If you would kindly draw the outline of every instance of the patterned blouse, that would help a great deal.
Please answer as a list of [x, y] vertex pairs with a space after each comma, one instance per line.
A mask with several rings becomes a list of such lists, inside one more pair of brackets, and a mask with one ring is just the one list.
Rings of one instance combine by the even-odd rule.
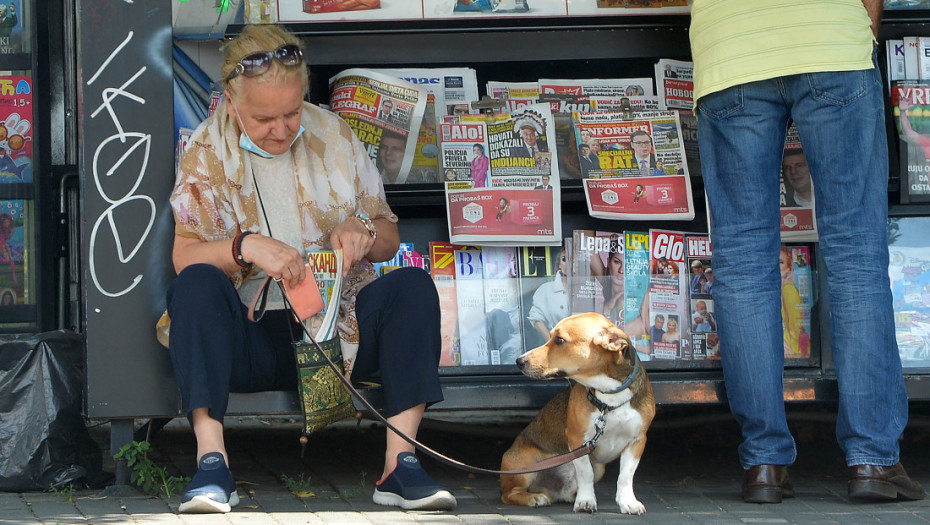
[[[358, 212], [373, 218], [385, 218], [396, 223], [397, 217], [387, 204], [381, 178], [363, 146], [346, 123], [336, 115], [305, 102], [300, 122], [306, 130], [291, 147], [295, 171], [300, 225], [305, 250], [330, 249], [330, 235], [336, 226]], [[230, 239], [242, 231], [260, 231], [258, 209], [252, 176], [246, 172], [245, 151], [239, 148], [239, 128], [236, 120], [227, 113], [225, 104], [220, 104], [213, 116], [207, 119], [195, 130], [181, 159], [175, 187], [170, 199], [176, 222], [175, 235], [209, 241]], [[348, 375], [358, 347], [358, 328], [355, 313], [355, 297], [362, 288], [377, 277], [370, 263], [363, 260], [352, 268], [343, 285], [338, 326]], [[243, 268], [229, 277], [237, 289], [256, 272]]]

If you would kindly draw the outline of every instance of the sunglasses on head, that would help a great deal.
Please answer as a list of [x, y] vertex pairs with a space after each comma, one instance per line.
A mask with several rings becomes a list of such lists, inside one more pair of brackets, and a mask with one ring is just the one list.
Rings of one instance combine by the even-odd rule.
[[265, 73], [270, 69], [273, 59], [277, 60], [283, 65], [289, 67], [299, 65], [302, 61], [302, 53], [297, 45], [293, 44], [285, 44], [270, 52], [258, 52], [247, 55], [240, 60], [236, 65], [235, 69], [227, 76], [226, 82], [240, 75], [251, 78]]

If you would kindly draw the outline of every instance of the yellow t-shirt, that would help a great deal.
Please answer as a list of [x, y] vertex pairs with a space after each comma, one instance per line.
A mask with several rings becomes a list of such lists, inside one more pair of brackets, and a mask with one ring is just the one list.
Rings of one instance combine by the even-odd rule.
[[867, 11], [860, 0], [695, 0], [692, 5], [690, 36], [694, 68], [694, 99], [736, 85], [789, 75], [825, 71], [848, 71], [872, 68], [873, 36]]

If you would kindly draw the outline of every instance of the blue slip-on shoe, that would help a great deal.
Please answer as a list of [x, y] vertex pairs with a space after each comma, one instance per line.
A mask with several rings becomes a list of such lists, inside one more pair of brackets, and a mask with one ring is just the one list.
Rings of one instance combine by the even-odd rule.
[[179, 512], [184, 513], [227, 513], [239, 503], [239, 499], [234, 478], [229, 470], [221, 453], [213, 452], [204, 455], [200, 460], [198, 470], [183, 494]]
[[418, 459], [413, 453], [403, 452], [398, 455], [397, 465], [388, 477], [378, 483], [373, 494], [373, 501], [381, 505], [401, 507], [406, 510], [453, 510], [456, 506], [456, 500], [449, 490], [435, 482], [422, 468]]

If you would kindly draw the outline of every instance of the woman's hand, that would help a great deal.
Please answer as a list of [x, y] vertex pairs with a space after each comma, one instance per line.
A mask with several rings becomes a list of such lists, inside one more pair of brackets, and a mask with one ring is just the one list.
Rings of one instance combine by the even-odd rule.
[[333, 249], [342, 249], [344, 262], [343, 271], [343, 277], [347, 276], [350, 268], [360, 261], [365, 258], [374, 245], [375, 241], [364, 224], [357, 217], [351, 217], [334, 228], [330, 238], [330, 242]]
[[306, 263], [300, 251], [278, 240], [259, 234], [246, 235], [242, 240], [241, 252], [245, 260], [264, 270], [266, 274], [277, 280], [286, 279], [290, 286], [294, 287], [301, 283], [306, 277]]

